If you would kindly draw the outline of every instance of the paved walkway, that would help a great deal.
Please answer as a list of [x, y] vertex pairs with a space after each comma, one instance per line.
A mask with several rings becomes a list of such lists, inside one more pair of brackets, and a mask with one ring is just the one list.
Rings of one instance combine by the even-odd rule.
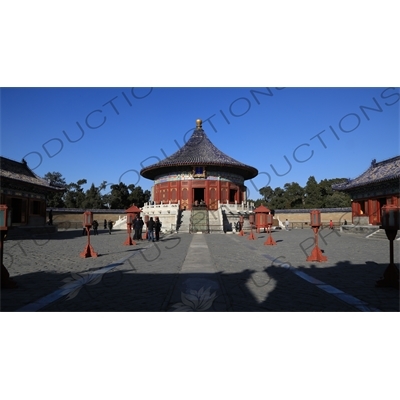
[[[80, 230], [62, 231], [52, 235], [20, 240], [5, 241], [4, 264], [18, 285], [18, 289], [1, 289], [1, 311], [248, 311], [399, 311], [399, 291], [392, 288], [376, 288], [375, 283], [382, 275], [389, 262], [389, 241], [366, 239], [359, 235], [345, 234], [323, 229], [318, 243], [329, 261], [323, 263], [305, 262], [313, 246], [313, 236], [310, 230], [277, 231], [273, 233], [277, 246], [265, 246], [266, 233], [256, 234], [256, 241], [233, 234], [173, 234], [163, 236], [159, 242], [139, 241], [136, 246], [123, 246], [127, 233], [115, 230], [111, 235], [101, 230], [99, 236], [91, 236], [91, 242], [100, 257], [83, 259], [78, 256], [87, 242]], [[395, 263], [399, 263], [400, 242], [395, 245]]]

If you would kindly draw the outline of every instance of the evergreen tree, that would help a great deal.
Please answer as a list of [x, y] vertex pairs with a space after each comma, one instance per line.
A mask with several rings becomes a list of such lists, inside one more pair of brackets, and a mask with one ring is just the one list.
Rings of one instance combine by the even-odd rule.
[[340, 183], [347, 180], [344, 178], [336, 178], [332, 179], [325, 179], [320, 182], [320, 190], [323, 200], [323, 207], [328, 208], [347, 207], [351, 207], [351, 198], [349, 194], [341, 192], [337, 192], [332, 189], [332, 185]]
[[298, 183], [294, 182], [290, 183], [287, 183], [284, 185], [286, 202], [286, 208], [303, 208], [304, 206], [304, 190]]
[[285, 192], [283, 188], [278, 187], [274, 189], [274, 193], [272, 198], [269, 204], [269, 208], [276, 209], [285, 209], [287, 205], [287, 200], [285, 196]]
[[[47, 202], [46, 200], [47, 207], [54, 208], [64, 208], [65, 204], [64, 200], [65, 192], [59, 191], [61, 192], [49, 193], [47, 196]], [[48, 181], [50, 185], [66, 189], [67, 185], [64, 177], [63, 178], [61, 173], [57, 172], [49, 172], [44, 175], [44, 179]]]
[[263, 199], [267, 206], [268, 205], [269, 205], [274, 195], [274, 190], [269, 186], [265, 186], [259, 190], [259, 192], [263, 197]]
[[90, 209], [99, 209], [104, 208], [102, 197], [100, 193], [100, 189], [98, 188], [92, 183], [91, 187], [86, 191], [85, 198], [83, 202], [83, 208]]
[[130, 205], [134, 204], [138, 207], [141, 207], [150, 200], [151, 195], [150, 191], [146, 190], [144, 193], [140, 186], [134, 187], [136, 186], [132, 184], [127, 187], [131, 191], [129, 195], [129, 199]]
[[324, 207], [327, 208], [337, 208], [350, 207], [351, 205], [351, 198], [349, 194], [341, 192], [335, 192], [331, 195], [326, 197], [324, 201]]
[[128, 186], [121, 182], [118, 184], [110, 185], [111, 191], [109, 200], [110, 208], [115, 209], [124, 209], [129, 208], [130, 204], [129, 193]]
[[305, 189], [305, 195], [304, 193], [305, 198], [304, 207], [307, 208], [321, 208], [323, 205], [323, 200], [320, 192], [320, 188], [314, 176], [310, 176], [306, 184]]
[[70, 183], [67, 187], [67, 192], [65, 196], [65, 206], [68, 208], [84, 208], [85, 194], [83, 189], [82, 186], [83, 185], [87, 183], [87, 179], [82, 179], [75, 183]]

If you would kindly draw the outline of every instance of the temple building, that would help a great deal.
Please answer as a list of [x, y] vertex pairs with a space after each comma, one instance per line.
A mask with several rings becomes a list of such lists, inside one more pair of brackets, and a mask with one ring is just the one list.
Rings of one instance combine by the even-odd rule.
[[387, 204], [391, 204], [400, 206], [400, 155], [380, 162], [373, 160], [369, 168], [362, 174], [356, 178], [347, 182], [338, 184], [331, 186], [335, 190], [349, 193], [352, 199], [352, 221], [354, 225], [381, 225], [381, 208]]
[[257, 169], [242, 163], [228, 156], [214, 146], [202, 128], [202, 120], [198, 119], [193, 134], [183, 147], [170, 156], [159, 162], [143, 168], [140, 173], [143, 177], [155, 181], [152, 190], [152, 201], [143, 207], [144, 217], [157, 216], [165, 222], [164, 227], [168, 224], [173, 229], [188, 232], [204, 232], [232, 230], [241, 213], [246, 214], [252, 211], [251, 206], [247, 200], [245, 181], [258, 175]]
[[8, 206], [12, 213], [12, 225], [15, 227], [37, 227], [46, 225], [46, 196], [47, 194], [66, 190], [64, 188], [56, 187], [46, 180], [39, 177], [30, 169], [25, 161], [19, 162], [4, 157], [0, 157], [0, 176], [1, 180], [0, 191], [1, 196], [0, 203]]
[[152, 190], [152, 198], [155, 203], [179, 203], [182, 209], [190, 210], [197, 205], [204, 205], [210, 210], [217, 210], [219, 202], [232, 204], [246, 202], [246, 187], [243, 181], [256, 177], [258, 173], [257, 169], [242, 163], [228, 156], [215, 147], [211, 142], [202, 128], [202, 120], [198, 119], [196, 123], [196, 128], [190, 138], [184, 146], [174, 154], [159, 162], [143, 168], [140, 173], [143, 177], [155, 181]]

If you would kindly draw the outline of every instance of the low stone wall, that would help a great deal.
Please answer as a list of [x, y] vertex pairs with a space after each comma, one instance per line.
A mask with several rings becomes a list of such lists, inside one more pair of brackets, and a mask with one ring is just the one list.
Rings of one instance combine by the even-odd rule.
[[[287, 217], [290, 229], [300, 229], [309, 227], [310, 219], [310, 209], [294, 209], [292, 210], [275, 210], [274, 225], [283, 227]], [[53, 224], [59, 227], [59, 229], [78, 229], [82, 227], [83, 215], [84, 209], [53, 209]], [[321, 213], [321, 219], [323, 226], [328, 226], [331, 219], [336, 227], [343, 226], [346, 219], [347, 224], [351, 224], [352, 218], [351, 208], [342, 208], [340, 209], [320, 209]], [[104, 219], [115, 222], [126, 215], [125, 210], [109, 210], [92, 210], [94, 217], [99, 223], [99, 227], [103, 229], [103, 223]], [[158, 211], [159, 212], [145, 212], [140, 215], [144, 218], [145, 214], [153, 217], [158, 216], [163, 225], [162, 230], [168, 230], [175, 227], [177, 215], [167, 213]], [[228, 222], [234, 227], [239, 218], [239, 214], [233, 213], [227, 215]], [[245, 220], [245, 229], [247, 226], [247, 217]], [[47, 208], [47, 216], [49, 210]]]
[[[82, 228], [83, 217], [84, 209], [53, 209], [53, 225], [57, 226], [60, 229], [77, 229]], [[99, 222], [99, 228], [103, 228], [104, 219], [113, 221], [114, 223], [120, 218], [126, 216], [125, 210], [112, 210], [107, 209], [103, 210], [89, 210], [93, 212], [93, 218]], [[47, 216], [50, 209], [48, 207], [47, 212]]]
[[[310, 222], [310, 210], [275, 210], [275, 219], [279, 220], [283, 225], [285, 222], [288, 218], [290, 228], [301, 228], [308, 227]], [[351, 208], [343, 208], [339, 209], [319, 209], [321, 212], [321, 221], [323, 226], [328, 226], [331, 219], [335, 226], [339, 226], [344, 225], [345, 221], [349, 224], [353, 223], [352, 222], [352, 217]]]

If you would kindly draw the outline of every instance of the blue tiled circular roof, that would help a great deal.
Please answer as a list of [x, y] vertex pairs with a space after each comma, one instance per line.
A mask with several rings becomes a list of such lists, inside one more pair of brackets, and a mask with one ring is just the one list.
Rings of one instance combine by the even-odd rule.
[[188, 141], [182, 148], [170, 156], [159, 162], [143, 168], [140, 173], [143, 177], [154, 180], [160, 174], [170, 171], [178, 171], [179, 167], [186, 166], [190, 167], [195, 166], [216, 167], [217, 169], [234, 172], [240, 175], [245, 179], [251, 179], [258, 175], [258, 170], [255, 168], [242, 163], [230, 157], [215, 147], [211, 142], [204, 131], [201, 127], [197, 127]]

